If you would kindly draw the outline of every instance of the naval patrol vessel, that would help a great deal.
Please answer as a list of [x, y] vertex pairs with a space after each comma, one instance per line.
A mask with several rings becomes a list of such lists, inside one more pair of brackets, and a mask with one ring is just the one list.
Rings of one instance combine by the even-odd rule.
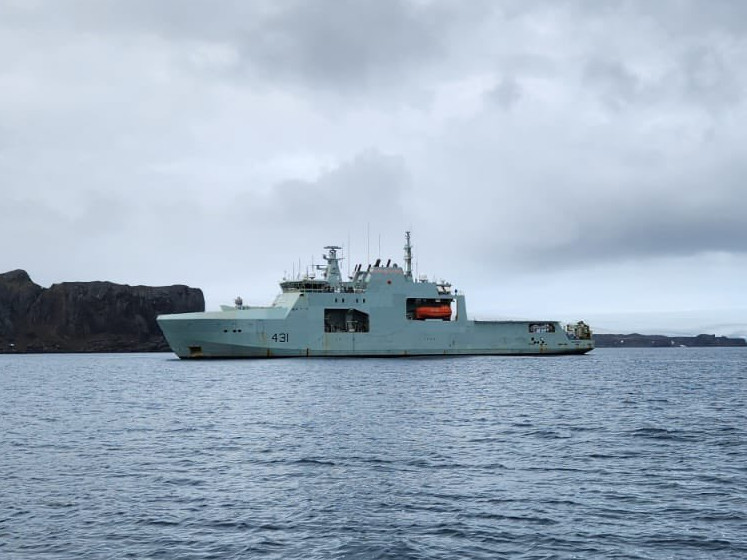
[[365, 268], [358, 264], [346, 281], [340, 271], [340, 246], [327, 246], [321, 278], [312, 274], [280, 281], [281, 292], [269, 307], [245, 306], [239, 297], [233, 306], [221, 306], [221, 311], [160, 315], [157, 321], [174, 353], [181, 358], [357, 357], [376, 357], [450, 355], [545, 355], [582, 354], [594, 349], [590, 328], [583, 321], [565, 326], [556, 321], [534, 320], [481, 321], [467, 319], [465, 295], [459, 293], [448, 283], [413, 278], [411, 237], [407, 231], [403, 267], [379, 260]]

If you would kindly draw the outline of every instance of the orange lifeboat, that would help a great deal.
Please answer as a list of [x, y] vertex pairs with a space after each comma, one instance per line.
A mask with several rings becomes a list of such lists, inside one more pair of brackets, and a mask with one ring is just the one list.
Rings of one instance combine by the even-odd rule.
[[440, 319], [444, 320], [450, 318], [452, 311], [450, 305], [440, 305], [436, 306], [420, 306], [415, 309], [415, 319]]

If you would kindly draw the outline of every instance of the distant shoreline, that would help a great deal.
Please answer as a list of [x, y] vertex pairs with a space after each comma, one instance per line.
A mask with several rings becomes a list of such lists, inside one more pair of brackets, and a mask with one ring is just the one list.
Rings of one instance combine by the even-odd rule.
[[683, 347], [747, 347], [747, 341], [743, 338], [733, 338], [711, 334], [701, 334], [694, 336], [647, 335], [636, 333], [630, 334], [594, 334], [593, 338], [597, 348], [660, 348]]
[[[168, 352], [169, 348], [155, 319], [158, 315], [204, 310], [204, 297], [201, 290], [182, 285], [156, 287], [122, 285], [109, 282], [66, 282], [44, 288], [34, 283], [24, 269], [0, 273], [0, 354], [117, 353]], [[597, 348], [724, 347], [746, 347], [747, 340], [707, 334], [692, 336], [647, 335], [635, 333], [631, 334], [597, 334], [593, 336]]]

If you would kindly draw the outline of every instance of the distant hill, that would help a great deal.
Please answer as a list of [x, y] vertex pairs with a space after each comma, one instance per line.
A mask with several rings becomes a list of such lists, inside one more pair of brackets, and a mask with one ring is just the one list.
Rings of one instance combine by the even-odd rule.
[[116, 352], [169, 351], [168, 346], [156, 322], [158, 314], [204, 311], [204, 298], [201, 290], [181, 285], [158, 287], [121, 285], [109, 282], [65, 282], [44, 288], [34, 283], [23, 269], [0, 274], [0, 352]]
[[696, 336], [680, 336], [646, 335], [635, 333], [631, 334], [594, 334], [595, 346], [599, 348], [612, 347], [642, 348], [661, 347], [740, 347], [747, 346], [747, 341], [743, 338], [732, 338], [710, 334], [700, 334]]

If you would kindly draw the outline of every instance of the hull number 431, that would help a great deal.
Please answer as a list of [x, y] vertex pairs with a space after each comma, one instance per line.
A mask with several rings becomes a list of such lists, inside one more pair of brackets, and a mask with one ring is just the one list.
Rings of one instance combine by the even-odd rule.
[[275, 342], [281, 343], [285, 343], [288, 342], [289, 338], [288, 333], [282, 332], [284, 333], [276, 333], [271, 336], [271, 340]]

